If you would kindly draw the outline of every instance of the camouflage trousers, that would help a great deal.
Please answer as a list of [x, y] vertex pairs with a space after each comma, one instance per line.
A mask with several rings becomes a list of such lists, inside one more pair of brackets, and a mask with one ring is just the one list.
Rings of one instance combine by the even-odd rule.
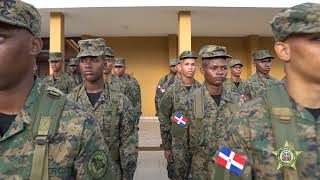
[[172, 180], [173, 180], [175, 176], [174, 173], [174, 166], [173, 162], [167, 161], [167, 166], [168, 178]]
[[186, 140], [181, 138], [177, 138], [173, 137], [172, 142], [172, 148], [173, 158], [174, 162], [175, 176], [174, 180], [187, 180], [189, 177], [190, 168], [191, 162], [191, 156], [187, 148], [187, 144]]
[[190, 173], [191, 173], [193, 180], [211, 180], [214, 168], [214, 163], [213, 158], [212, 160], [213, 155], [208, 155], [205, 150], [202, 151], [192, 152], [192, 160]]

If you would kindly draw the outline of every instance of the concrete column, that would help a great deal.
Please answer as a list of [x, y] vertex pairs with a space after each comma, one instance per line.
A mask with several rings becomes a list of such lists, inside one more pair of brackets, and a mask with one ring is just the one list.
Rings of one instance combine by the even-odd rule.
[[168, 59], [172, 59], [177, 58], [178, 54], [178, 48], [177, 35], [175, 34], [169, 34], [168, 37]]
[[259, 50], [259, 36], [257, 35], [249, 35], [247, 38], [248, 45], [247, 52], [248, 56], [247, 57], [247, 61], [245, 62], [247, 69], [247, 74], [248, 78], [255, 73], [255, 67], [252, 62], [252, 54], [257, 51]]
[[178, 14], [178, 51], [179, 49], [178, 54], [180, 54], [184, 51], [187, 50], [191, 50], [191, 36], [192, 38], [191, 31], [191, 12], [189, 11], [180, 11]]
[[[65, 51], [64, 46], [65, 48], [65, 43], [64, 24], [64, 17], [63, 13], [57, 12], [51, 12], [50, 15], [50, 52], [61, 52], [63, 55], [64, 58]], [[52, 70], [50, 66], [50, 75], [52, 72]]]

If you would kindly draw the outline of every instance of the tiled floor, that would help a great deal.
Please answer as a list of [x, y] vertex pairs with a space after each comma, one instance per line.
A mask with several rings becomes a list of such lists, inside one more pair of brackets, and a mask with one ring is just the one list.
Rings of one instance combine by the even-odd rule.
[[[138, 164], [137, 169], [135, 173], [135, 180], [168, 180], [167, 175], [166, 165], [166, 161], [164, 158], [163, 151], [139, 151]], [[161, 138], [160, 133], [159, 124], [158, 120], [141, 120], [139, 124], [139, 147], [158, 147], [161, 143]]]

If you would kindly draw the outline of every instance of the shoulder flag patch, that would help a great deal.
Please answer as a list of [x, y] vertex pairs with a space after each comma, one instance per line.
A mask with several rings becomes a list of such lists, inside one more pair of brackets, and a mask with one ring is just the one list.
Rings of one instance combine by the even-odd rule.
[[182, 127], [185, 127], [187, 123], [187, 118], [183, 117], [180, 113], [176, 113], [173, 119], [172, 120], [173, 122]]
[[215, 162], [229, 170], [233, 173], [239, 176], [240, 176], [244, 168], [245, 162], [246, 164], [246, 159], [242, 156], [236, 153], [225, 147], [221, 147], [223, 148], [220, 148], [219, 153]]

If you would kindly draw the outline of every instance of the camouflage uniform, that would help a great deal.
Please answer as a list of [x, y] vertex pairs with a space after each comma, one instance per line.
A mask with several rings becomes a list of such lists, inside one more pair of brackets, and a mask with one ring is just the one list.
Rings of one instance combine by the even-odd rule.
[[[251, 171], [255, 179], [284, 180], [294, 179], [313, 180], [318, 180], [320, 176], [320, 143], [319, 139], [320, 131], [320, 117], [316, 118], [305, 108], [300, 105], [288, 95], [283, 83], [276, 83], [269, 88], [263, 97], [258, 98], [244, 105], [235, 118], [232, 136], [234, 149], [238, 153], [244, 155], [247, 159], [246, 169], [241, 177], [250, 176]], [[276, 15], [271, 24], [276, 41], [283, 41], [291, 34], [320, 33], [320, 4], [310, 3], [304, 3], [285, 10]], [[296, 171], [291, 167], [282, 167], [277, 170], [278, 164], [275, 154], [273, 152], [284, 146], [286, 141], [297, 151], [303, 151], [296, 158]]]
[[[181, 102], [177, 109], [177, 111], [187, 118], [187, 131], [184, 135], [189, 137], [188, 142], [188, 149], [192, 157], [191, 172], [192, 179], [199, 180], [205, 180], [210, 179], [213, 172], [213, 165], [214, 163], [212, 158], [219, 146], [225, 144], [225, 139], [227, 136], [227, 131], [231, 121], [232, 114], [238, 106], [238, 97], [222, 88], [222, 91], [220, 105], [218, 106], [209, 93], [206, 87], [206, 82], [202, 86], [193, 93], [185, 97]], [[225, 47], [213, 45], [206, 45], [200, 49], [199, 53], [202, 59], [212, 59], [218, 57], [230, 57], [227, 53]], [[197, 114], [198, 110], [204, 113]], [[177, 126], [176, 126], [176, 128], [182, 128]]]
[[[73, 78], [76, 85], [76, 86], [82, 84], [83, 82], [83, 78], [80, 72], [79, 72], [75, 75], [74, 75], [70, 73], [69, 75]], [[69, 66], [79, 66], [79, 59], [77, 58], [71, 58], [70, 61]]]
[[[224, 84], [224, 85], [226, 89], [227, 90], [236, 94], [243, 95], [248, 95], [248, 90], [246, 81], [245, 81], [241, 79], [240, 80], [238, 88], [235, 83], [232, 82], [232, 79], [227, 79]], [[236, 59], [232, 60], [231, 60], [229, 64], [229, 68], [231, 68], [236, 65], [240, 65], [243, 66], [243, 65], [240, 60]]]
[[[139, 121], [141, 113], [141, 93], [140, 86], [137, 80], [132, 76], [128, 74], [123, 74], [125, 75], [119, 76], [120, 82], [120, 84], [124, 84], [121, 86], [124, 86], [131, 87], [132, 95], [128, 96], [128, 97], [132, 103], [134, 108], [136, 119], [137, 125], [139, 122]], [[125, 66], [125, 59], [123, 58], [117, 58], [116, 57], [114, 66]]]
[[[61, 117], [57, 118], [58, 124], [55, 133], [47, 140], [43, 143], [48, 145], [47, 149], [48, 155], [48, 174], [50, 179], [91, 179], [95, 178], [108, 179], [112, 173], [112, 160], [107, 146], [104, 142], [102, 133], [96, 120], [76, 104], [70, 101], [66, 100], [60, 108]], [[63, 93], [56, 89], [51, 87], [47, 89], [40, 89], [40, 85], [39, 81], [35, 81], [22, 109], [17, 115], [7, 131], [0, 139], [0, 179], [29, 179], [33, 170], [33, 161], [35, 149], [38, 145], [39, 136], [34, 137], [33, 131], [35, 123], [39, 122], [34, 116], [41, 107], [38, 106], [41, 102], [40, 98], [47, 97], [43, 92], [54, 94], [54, 98], [64, 98]], [[39, 12], [31, 5], [18, 0], [0, 1], [0, 22], [27, 29], [36, 37], [40, 34], [40, 26], [41, 18]]]
[[[160, 79], [157, 85], [157, 87], [155, 95], [155, 102], [156, 116], [158, 116], [158, 110], [160, 102], [161, 99], [166, 90], [170, 85], [174, 83], [175, 78], [175, 74], [171, 73], [169, 73]], [[169, 62], [169, 66], [176, 66], [178, 60], [176, 59], [170, 59]]]
[[[174, 171], [174, 179], [186, 179], [189, 174], [190, 161], [191, 161], [189, 153], [187, 151], [187, 137], [179, 134], [180, 131], [176, 129], [176, 124], [172, 123], [172, 119], [175, 115], [176, 109], [181, 99], [195, 91], [195, 90], [201, 86], [196, 80], [193, 80], [190, 90], [187, 89], [185, 85], [180, 78], [176, 78], [175, 82], [169, 87], [163, 96], [160, 102], [159, 113], [160, 128], [162, 140], [162, 144], [161, 147], [166, 150], [172, 150]], [[192, 58], [197, 58], [193, 51], [185, 51], [180, 55], [179, 59]]]
[[[266, 77], [262, 78], [256, 73], [257, 74], [252, 75], [247, 81], [249, 97], [252, 98], [260, 97], [263, 96], [266, 90], [271, 84], [279, 82], [278, 81], [278, 80], [270, 76], [270, 75]], [[274, 58], [268, 50], [261, 50], [256, 52], [252, 55], [252, 58], [257, 61], [265, 59], [272, 59]]]
[[[74, 79], [66, 73], [65, 72], [61, 72], [59, 79], [55, 80], [52, 74], [43, 79], [41, 83], [44, 86], [51, 86], [56, 88], [62, 91], [63, 93], [68, 94], [76, 85]], [[58, 53], [50, 53], [49, 56], [49, 63], [51, 60], [62, 61], [62, 55], [59, 51]]]
[[[110, 148], [113, 158], [121, 171], [118, 175], [126, 180], [132, 180], [133, 178], [136, 167], [137, 155], [137, 139], [138, 139], [135, 127], [135, 120], [133, 114], [134, 114], [132, 105], [129, 99], [122, 94], [118, 92], [111, 90], [107, 84], [106, 85], [95, 105], [93, 107], [85, 89], [85, 83], [73, 89], [73, 91], [67, 97], [78, 103], [94, 115], [98, 121], [106, 143]], [[77, 56], [78, 58], [90, 56], [100, 56], [104, 54], [105, 43], [103, 39], [99, 38], [97, 39], [88, 39], [79, 41], [80, 51]]]

